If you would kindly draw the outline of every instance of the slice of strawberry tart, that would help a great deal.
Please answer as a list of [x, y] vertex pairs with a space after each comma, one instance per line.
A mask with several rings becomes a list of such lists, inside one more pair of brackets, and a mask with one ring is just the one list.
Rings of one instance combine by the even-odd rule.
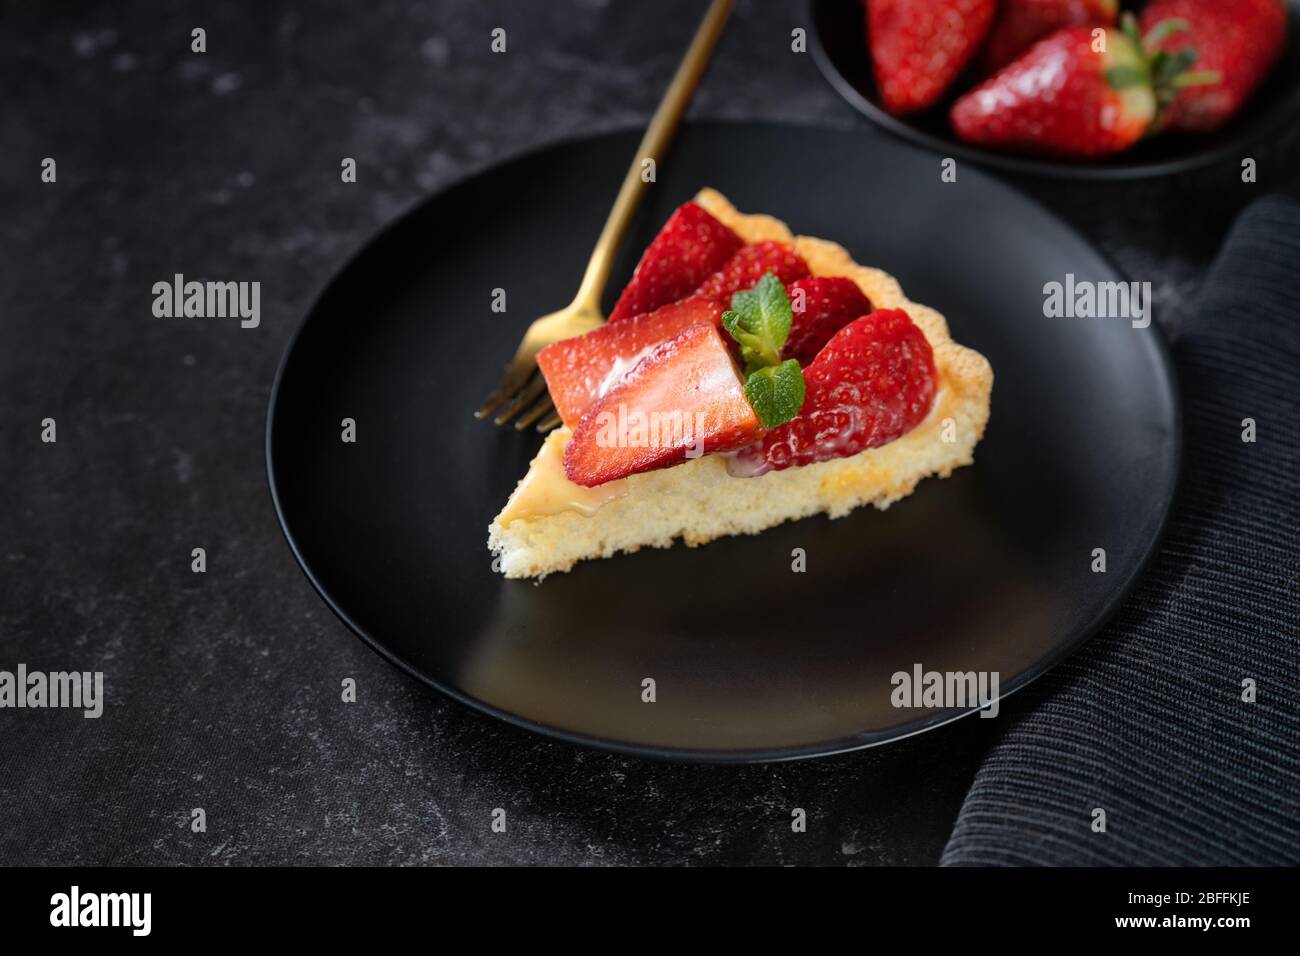
[[722, 195], [708, 188], [676, 211], [646, 251], [604, 327], [545, 348], [537, 358], [564, 426], [551, 433], [489, 531], [489, 544], [507, 578], [539, 577], [570, 569], [578, 561], [682, 541], [693, 547], [724, 535], [755, 533], [785, 521], [824, 512], [835, 518], [869, 502], [882, 510], [912, 491], [919, 480], [969, 464], [988, 420], [993, 375], [985, 357], [952, 341], [942, 315], [908, 300], [891, 275], [856, 264], [841, 246], [819, 239], [795, 236], [776, 218], [738, 213]]

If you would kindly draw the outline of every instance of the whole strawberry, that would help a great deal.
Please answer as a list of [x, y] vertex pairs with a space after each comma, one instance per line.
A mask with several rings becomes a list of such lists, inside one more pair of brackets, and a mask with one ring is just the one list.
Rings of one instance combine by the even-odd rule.
[[980, 58], [985, 74], [994, 73], [1018, 57], [1034, 44], [1062, 27], [1087, 24], [1115, 25], [1118, 15], [1118, 0], [1002, 0]]
[[892, 113], [905, 113], [925, 109], [936, 102], [971, 59], [988, 32], [995, 9], [995, 0], [867, 0], [867, 38], [880, 97], [885, 108]]
[[1286, 16], [1284, 0], [1155, 0], [1142, 11], [1140, 23], [1149, 50], [1161, 50], [1175, 56], [1188, 52], [1194, 53], [1195, 72], [1210, 81], [1195, 85], [1175, 85], [1172, 96], [1161, 112], [1159, 128], [1202, 132], [1216, 129], [1235, 115], [1280, 57], [1286, 38]]
[[1030, 48], [1028, 52], [955, 102], [949, 117], [958, 136], [967, 142], [996, 148], [1079, 159], [1107, 157], [1127, 149], [1145, 134], [1156, 115], [1157, 102], [1151, 79], [1151, 68], [1137, 41], [1119, 29], [1107, 28], [1095, 37], [1093, 26], [1065, 27]]

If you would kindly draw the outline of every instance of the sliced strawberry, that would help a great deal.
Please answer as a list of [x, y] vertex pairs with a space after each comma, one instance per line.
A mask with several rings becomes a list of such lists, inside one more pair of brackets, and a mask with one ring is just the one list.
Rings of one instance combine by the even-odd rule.
[[728, 301], [733, 293], [751, 289], [764, 274], [770, 271], [785, 285], [809, 275], [810, 271], [802, 257], [789, 245], [774, 241], [764, 241], [745, 246], [735, 253], [724, 265], [702, 282], [695, 291], [699, 294]]
[[923, 333], [903, 310], [889, 309], [858, 318], [835, 334], [812, 363], [804, 369], [806, 396], [798, 416], [768, 433], [762, 440], [736, 455], [736, 472], [750, 475], [842, 457], [894, 441], [918, 425], [928, 415], [937, 389], [932, 350]]
[[582, 417], [563, 453], [567, 478], [582, 486], [594, 486], [632, 474], [674, 465], [697, 453], [729, 451], [752, 443], [762, 435], [761, 424], [745, 396], [741, 380], [729, 350], [716, 327], [698, 322], [653, 348], [617, 387], [610, 391]]
[[708, 277], [722, 266], [743, 244], [742, 240], [729, 228], [693, 201], [684, 204], [675, 211], [643, 254], [629, 283], [620, 296], [609, 316], [609, 323], [615, 323], [677, 301], [688, 296]]
[[565, 424], [573, 428], [589, 408], [621, 381], [654, 346], [694, 324], [703, 322], [718, 327], [725, 307], [720, 301], [700, 296], [694, 296], [650, 312], [598, 328], [584, 335], [549, 345], [538, 353], [537, 362], [546, 380], [552, 400]]
[[835, 333], [852, 321], [873, 311], [873, 305], [853, 280], [845, 277], [813, 277], [797, 280], [788, 287], [787, 292], [791, 302], [793, 317], [790, 332], [780, 354], [782, 359], [796, 358], [802, 367], [809, 365]]

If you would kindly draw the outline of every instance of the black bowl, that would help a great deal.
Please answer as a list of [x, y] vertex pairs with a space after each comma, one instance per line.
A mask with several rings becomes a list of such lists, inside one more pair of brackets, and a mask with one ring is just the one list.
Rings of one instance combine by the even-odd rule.
[[1147, 140], [1111, 160], [1085, 163], [1033, 158], [997, 152], [962, 143], [953, 132], [947, 118], [949, 105], [976, 82], [975, 76], [962, 76], [942, 102], [928, 111], [903, 117], [891, 115], [880, 104], [866, 44], [862, 0], [810, 0], [814, 60], [835, 90], [856, 109], [887, 131], [942, 155], [969, 160], [1019, 173], [1085, 180], [1119, 180], [1180, 173], [1230, 157], [1249, 157], [1248, 146], [1262, 140], [1300, 109], [1300, 3], [1289, 4], [1288, 39], [1284, 55], [1238, 116], [1214, 133], [1162, 136]]

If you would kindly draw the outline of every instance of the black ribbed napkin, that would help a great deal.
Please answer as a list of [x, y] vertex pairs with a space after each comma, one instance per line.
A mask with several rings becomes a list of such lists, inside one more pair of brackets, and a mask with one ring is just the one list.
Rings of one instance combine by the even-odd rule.
[[[1183, 395], [1185, 454], [1181, 486], [1163, 546], [1121, 611], [1083, 650], [1006, 703], [1004, 731], [983, 761], [943, 855], [943, 864], [1182, 865], [1297, 864], [1300, 858], [1300, 202], [1271, 196], [1255, 203], [1237, 220], [1174, 347]], [[1244, 419], [1254, 419], [1256, 441], [1243, 442]], [[1254, 681], [1255, 701], [1243, 701], [1246, 680]], [[1096, 810], [1104, 811], [1105, 832], [1095, 830]]]

